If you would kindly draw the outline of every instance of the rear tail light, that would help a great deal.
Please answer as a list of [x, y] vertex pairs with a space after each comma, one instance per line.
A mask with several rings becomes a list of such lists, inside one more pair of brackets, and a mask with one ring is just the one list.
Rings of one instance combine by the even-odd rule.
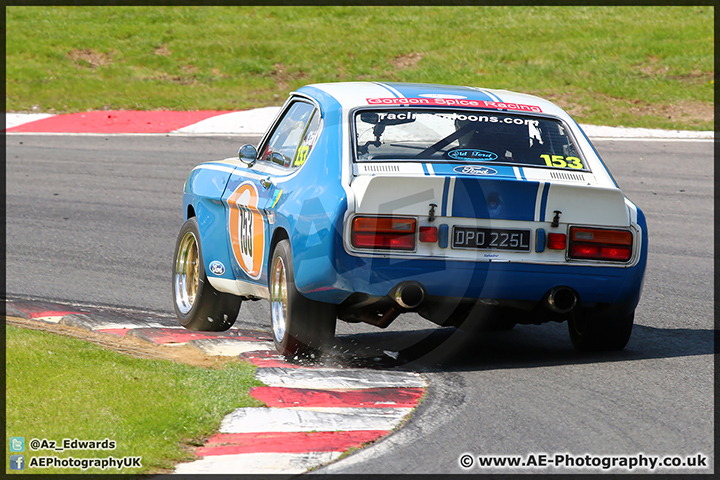
[[422, 226], [419, 230], [419, 241], [427, 243], [438, 243], [438, 228], [433, 226]]
[[565, 250], [567, 242], [567, 235], [563, 233], [550, 233], [548, 236], [548, 240], [547, 245], [549, 249], [561, 250]]
[[626, 230], [593, 229], [587, 228], [571, 227], [570, 232], [570, 239], [569, 258], [617, 261], [622, 262], [626, 262], [632, 257], [632, 247], [633, 237], [631, 232]]
[[415, 242], [416, 220], [412, 218], [396, 217], [357, 217], [352, 220], [351, 240], [353, 246], [358, 248], [379, 249], [402, 250], [415, 250]]

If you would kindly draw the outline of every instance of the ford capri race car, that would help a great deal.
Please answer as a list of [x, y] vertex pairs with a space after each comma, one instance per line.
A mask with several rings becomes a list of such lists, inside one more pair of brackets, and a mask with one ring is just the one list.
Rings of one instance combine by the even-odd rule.
[[223, 331], [233, 326], [243, 300], [269, 299], [272, 331], [277, 350], [287, 356], [317, 354], [332, 343], [337, 319], [386, 327], [401, 313], [413, 311], [439, 325], [459, 326], [479, 315], [490, 329], [567, 320], [571, 340], [578, 350], [622, 350], [628, 341], [641, 292], [648, 248], [646, 223], [642, 211], [623, 194], [579, 125], [559, 107], [540, 98], [506, 91], [438, 85], [379, 83], [339, 83], [308, 85], [291, 94], [258, 146], [244, 145], [236, 158], [204, 163], [194, 168], [185, 184], [183, 202], [184, 224], [177, 239], [173, 277], [174, 306], [180, 323], [190, 330]]

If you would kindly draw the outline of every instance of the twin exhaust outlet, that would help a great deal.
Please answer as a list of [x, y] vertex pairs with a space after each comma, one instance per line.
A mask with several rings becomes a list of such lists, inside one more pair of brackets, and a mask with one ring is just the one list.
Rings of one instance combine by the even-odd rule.
[[412, 309], [418, 307], [422, 302], [424, 300], [425, 294], [424, 288], [418, 282], [409, 281], [399, 284], [392, 293], [393, 298], [400, 307], [407, 309]]
[[[395, 320], [400, 313], [417, 308], [424, 301], [426, 293], [420, 282], [408, 281], [398, 285], [389, 292], [388, 296], [397, 304], [380, 316], [368, 315], [358, 315], [357, 319], [366, 323], [372, 324], [381, 328], [386, 328], [391, 322]], [[573, 310], [576, 306], [578, 302], [578, 297], [574, 290], [569, 287], [562, 286], [552, 288], [545, 299], [545, 306], [555, 313], [561, 314], [565, 314]]]
[[568, 287], [563, 286], [559, 286], [551, 289], [546, 299], [546, 306], [552, 311], [556, 313], [563, 314], [567, 313], [573, 310], [577, 303], [577, 296], [574, 290]]
[[[391, 292], [391, 296], [399, 306], [405, 309], [413, 309], [419, 306], [423, 302], [425, 295], [424, 288], [419, 283], [410, 281], [401, 283]], [[551, 289], [546, 299], [546, 304], [549, 309], [556, 313], [564, 314], [570, 312], [576, 307], [578, 299], [574, 290], [565, 286], [558, 286]]]

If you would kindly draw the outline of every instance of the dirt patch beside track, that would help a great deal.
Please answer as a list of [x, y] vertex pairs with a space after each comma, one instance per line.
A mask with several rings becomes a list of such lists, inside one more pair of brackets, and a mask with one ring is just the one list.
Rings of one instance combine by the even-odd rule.
[[134, 338], [118, 336], [95, 332], [65, 325], [45, 323], [33, 320], [28, 320], [20, 317], [6, 316], [6, 324], [35, 330], [39, 330], [91, 342], [104, 348], [109, 349], [138, 358], [163, 359], [191, 365], [209, 368], [219, 368], [228, 363], [241, 361], [238, 357], [222, 357], [205, 355], [198, 350], [183, 344], [183, 346], [157, 345]]

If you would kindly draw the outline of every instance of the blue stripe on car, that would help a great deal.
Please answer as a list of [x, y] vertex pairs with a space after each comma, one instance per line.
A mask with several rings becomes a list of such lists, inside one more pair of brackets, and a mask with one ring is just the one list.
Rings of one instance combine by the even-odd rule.
[[382, 87], [389, 91], [394, 97], [399, 98], [398, 91], [392, 87], [392, 84], [388, 84], [377, 82], [372, 82], [377, 85]]
[[548, 183], [547, 183], [542, 193], [540, 208], [540, 213], [538, 221], [543, 222], [545, 221], [546, 210], [549, 191], [552, 186]]
[[478, 91], [480, 91], [489, 96], [492, 101], [498, 102], [502, 102], [502, 101], [499, 96], [494, 95], [491, 93], [484, 90], [478, 89]]
[[445, 177], [444, 181], [442, 199], [441, 216], [447, 216], [447, 203], [449, 193], [450, 185], [450, 177]]
[[452, 216], [459, 217], [515, 220], [522, 221], [534, 221], [535, 205], [539, 184], [538, 182], [525, 182], [483, 178], [475, 178], [460, 177], [456, 179], [451, 212]]

